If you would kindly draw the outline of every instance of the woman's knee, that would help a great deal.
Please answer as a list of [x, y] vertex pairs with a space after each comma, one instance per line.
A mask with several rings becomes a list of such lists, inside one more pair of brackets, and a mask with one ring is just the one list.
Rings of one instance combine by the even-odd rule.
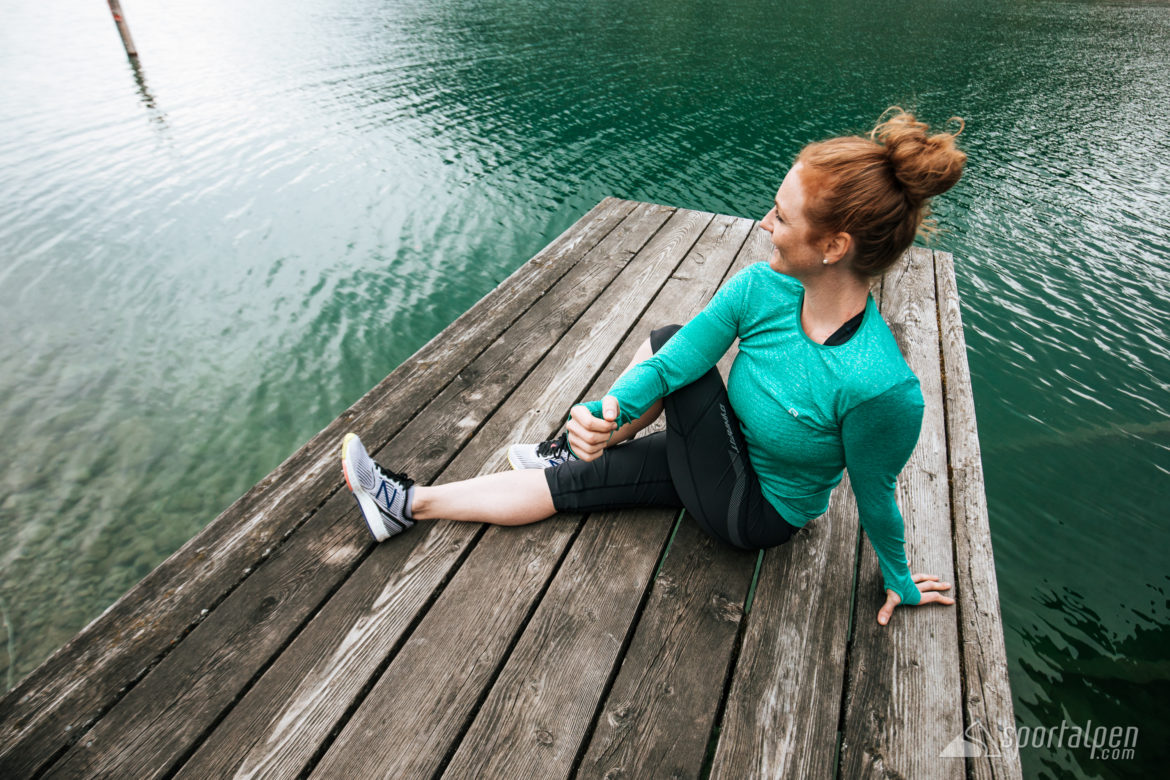
[[652, 357], [653, 351], [649, 337], [638, 347], [629, 363], [622, 373], [623, 376], [635, 366], [644, 361]]
[[652, 357], [654, 353], [654, 349], [652, 347], [651, 340], [648, 336], [637, 349], [631, 364], [637, 364]]
[[678, 324], [672, 324], [653, 330], [648, 341], [652, 352], [656, 353], [670, 338], [683, 327]]

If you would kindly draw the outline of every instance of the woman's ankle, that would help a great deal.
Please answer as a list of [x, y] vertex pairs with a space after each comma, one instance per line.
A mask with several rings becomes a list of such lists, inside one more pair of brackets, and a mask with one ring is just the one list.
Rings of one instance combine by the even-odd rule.
[[420, 486], [416, 485], [412, 487], [410, 497], [410, 511], [412, 519], [416, 520], [429, 520], [434, 519], [430, 512], [430, 506], [429, 495], [432, 489], [426, 486]]

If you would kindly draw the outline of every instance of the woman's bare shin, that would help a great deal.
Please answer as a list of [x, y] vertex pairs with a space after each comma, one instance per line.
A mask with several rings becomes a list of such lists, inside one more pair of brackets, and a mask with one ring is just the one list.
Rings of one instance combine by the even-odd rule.
[[543, 470], [532, 469], [497, 473], [440, 485], [414, 487], [412, 515], [416, 520], [443, 519], [489, 523], [501, 525], [523, 525], [550, 517], [556, 512]]

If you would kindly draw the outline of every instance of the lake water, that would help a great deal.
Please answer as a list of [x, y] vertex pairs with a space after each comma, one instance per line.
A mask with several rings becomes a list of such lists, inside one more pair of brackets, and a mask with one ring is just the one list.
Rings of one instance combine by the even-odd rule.
[[868, 129], [884, 107], [900, 103], [936, 124], [962, 114], [970, 168], [960, 186], [936, 203], [941, 247], [955, 253], [977, 409], [1013, 692], [1019, 726], [1138, 726], [1135, 757], [1102, 761], [1083, 749], [1025, 748], [1026, 776], [1146, 777], [1166, 767], [1170, 692], [1168, 327], [1170, 320], [1170, 11], [1166, 3], [801, 0], [752, 1], [336, 0], [332, 3], [125, 1], [124, 8], [142, 57], [139, 70], [128, 63], [105, 4], [94, 0], [6, 2], [0, 37], [0, 611], [0, 669], [11, 686], [405, 358], [607, 194], [743, 216], [762, 216], [793, 155], [809, 140]]

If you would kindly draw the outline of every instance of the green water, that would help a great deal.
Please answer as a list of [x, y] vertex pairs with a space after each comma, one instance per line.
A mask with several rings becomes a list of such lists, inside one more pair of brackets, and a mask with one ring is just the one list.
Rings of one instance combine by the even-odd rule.
[[0, 37], [0, 551], [0, 669], [12, 685], [441, 328], [607, 194], [746, 216], [761, 216], [792, 157], [807, 140], [866, 129], [888, 104], [905, 104], [935, 123], [962, 114], [971, 166], [959, 187], [936, 204], [942, 248], [955, 252], [979, 422], [1010, 670], [1019, 726], [1138, 726], [1141, 735], [1133, 758], [1100, 759], [1079, 748], [1024, 748], [1026, 776], [1145, 777], [1166, 766], [1170, 687], [1167, 502], [1170, 269], [1170, 8], [1164, 3], [1034, 2], [710, 2], [416, 1], [123, 3], [142, 57], [139, 71], [126, 60], [104, 2], [45, 0], [6, 6]]

